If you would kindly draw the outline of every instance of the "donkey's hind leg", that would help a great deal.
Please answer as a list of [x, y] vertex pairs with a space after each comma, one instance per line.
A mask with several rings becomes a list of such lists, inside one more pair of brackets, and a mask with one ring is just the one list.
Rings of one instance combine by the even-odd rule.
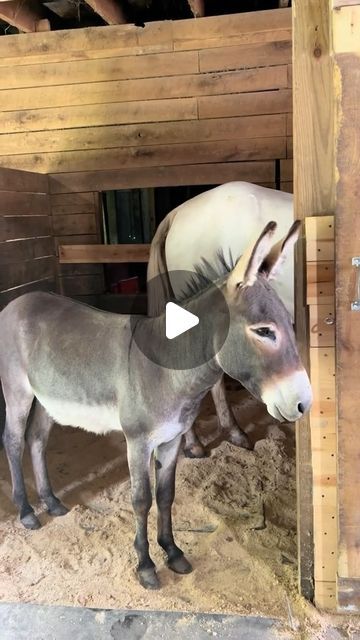
[[237, 423], [230, 405], [226, 397], [226, 392], [224, 380], [223, 376], [216, 383], [211, 390], [212, 395], [217, 414], [220, 427], [226, 440], [237, 446], [248, 449], [251, 448], [247, 435], [243, 432]]
[[65, 515], [69, 511], [53, 493], [50, 483], [46, 462], [46, 447], [53, 423], [52, 419], [38, 401], [36, 401], [26, 435], [31, 454], [34, 474], [39, 497], [45, 504], [50, 515], [58, 516]]
[[18, 507], [20, 515], [20, 520], [25, 527], [29, 529], [38, 529], [41, 525], [38, 519], [35, 515], [33, 509], [29, 503], [26, 491], [22, 467], [22, 461], [25, 444], [25, 433], [27, 425], [27, 421], [31, 408], [34, 396], [30, 391], [18, 390], [12, 390], [3, 383], [3, 389], [6, 405], [6, 411], [5, 428], [3, 437], [3, 441], [9, 465], [12, 481], [12, 497], [14, 504]]

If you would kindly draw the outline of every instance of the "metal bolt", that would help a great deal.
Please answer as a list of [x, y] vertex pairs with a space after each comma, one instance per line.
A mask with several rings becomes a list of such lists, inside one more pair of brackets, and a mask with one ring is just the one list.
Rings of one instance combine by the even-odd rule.
[[335, 322], [335, 318], [333, 317], [327, 316], [324, 320], [325, 324], [329, 325], [333, 325]]

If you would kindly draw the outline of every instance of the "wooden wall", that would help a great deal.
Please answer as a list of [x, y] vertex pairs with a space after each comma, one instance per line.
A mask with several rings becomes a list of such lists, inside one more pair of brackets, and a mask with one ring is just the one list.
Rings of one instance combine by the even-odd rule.
[[56, 291], [56, 267], [54, 241], [52, 235], [52, 229], [48, 191], [48, 177], [27, 172], [0, 169], [0, 309], [14, 298], [29, 291], [35, 290]]
[[332, 18], [334, 49], [334, 87], [337, 100], [336, 135], [336, 155], [337, 195], [335, 233], [336, 271], [336, 364], [338, 443], [338, 493], [339, 537], [337, 583], [338, 608], [343, 611], [360, 612], [360, 505], [359, 501], [360, 461], [359, 416], [360, 410], [358, 373], [360, 369], [360, 312], [352, 310], [351, 303], [358, 298], [357, 287], [357, 269], [352, 266], [352, 258], [360, 255], [360, 224], [359, 205], [360, 183], [360, 107], [359, 103], [360, 81], [360, 0], [356, 6], [349, 6], [348, 0], [337, 0], [337, 9], [333, 11]]
[[[101, 205], [99, 192], [89, 192], [67, 193], [51, 194], [50, 201], [52, 220], [52, 224], [56, 253], [59, 258], [59, 247], [71, 244], [84, 244], [88, 245], [102, 242], [100, 224], [101, 226]], [[102, 264], [62, 264], [58, 261], [57, 270], [59, 291], [64, 295], [72, 296], [95, 295], [103, 293], [105, 288], [104, 279], [104, 270]]]
[[291, 14], [288, 9], [180, 21], [151, 23], [142, 28], [129, 25], [20, 35], [2, 38], [0, 42], [0, 165], [53, 174], [53, 191], [93, 191], [93, 171], [97, 190], [122, 185], [151, 186], [162, 178], [167, 183], [166, 168], [171, 167], [171, 184], [194, 181], [210, 183], [236, 178], [271, 184], [291, 181], [291, 169], [286, 159], [291, 153], [288, 131], [291, 108]]

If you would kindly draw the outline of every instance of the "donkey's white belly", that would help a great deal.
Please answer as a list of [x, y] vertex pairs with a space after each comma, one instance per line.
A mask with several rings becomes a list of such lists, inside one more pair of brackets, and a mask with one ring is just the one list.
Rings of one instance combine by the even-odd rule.
[[119, 408], [116, 406], [108, 406], [86, 405], [74, 402], [70, 402], [46, 397], [36, 393], [36, 397], [47, 412], [58, 424], [66, 426], [67, 425], [75, 427], [79, 427], [91, 432], [102, 434], [112, 430], [122, 430], [119, 417]]

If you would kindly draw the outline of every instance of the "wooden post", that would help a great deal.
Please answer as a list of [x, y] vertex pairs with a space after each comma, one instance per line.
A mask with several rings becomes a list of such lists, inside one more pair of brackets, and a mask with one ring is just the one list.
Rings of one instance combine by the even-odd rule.
[[335, 94], [337, 98], [336, 164], [337, 184], [336, 226], [336, 366], [338, 425], [338, 490], [339, 510], [338, 607], [343, 610], [360, 612], [360, 502], [359, 497], [360, 475], [360, 442], [359, 421], [360, 411], [359, 388], [360, 354], [360, 311], [351, 310], [351, 303], [356, 297], [356, 269], [352, 264], [352, 258], [360, 255], [360, 106], [359, 102], [360, 84], [360, 0], [356, 5], [348, 0], [338, 0], [334, 3], [337, 8], [332, 11], [335, 71]]
[[[332, 70], [330, 52], [330, 25], [328, 0], [293, 0], [293, 105], [294, 139], [294, 201], [295, 217], [300, 218], [333, 212], [335, 207], [334, 180], [333, 94], [332, 85]], [[297, 453], [298, 528], [299, 584], [301, 593], [309, 599], [313, 599], [314, 591], [314, 558], [313, 551], [314, 535], [313, 526], [321, 525], [321, 520], [313, 517], [313, 492], [310, 420], [306, 418], [296, 425]], [[306, 365], [309, 366], [309, 344], [308, 317], [305, 296], [305, 246], [299, 242], [296, 264], [296, 325], [302, 356]], [[321, 607], [324, 603], [323, 599], [315, 593], [315, 600]], [[317, 557], [315, 549], [316, 562], [321, 562], [321, 558]]]

